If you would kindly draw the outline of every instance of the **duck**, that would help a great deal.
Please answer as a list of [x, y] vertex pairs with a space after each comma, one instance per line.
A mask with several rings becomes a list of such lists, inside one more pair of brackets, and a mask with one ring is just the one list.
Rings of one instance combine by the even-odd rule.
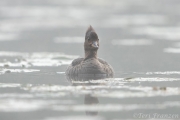
[[[83, 57], [78, 58], [73, 60], [72, 62], [67, 68], [65, 72], [66, 75], [71, 76], [84, 76], [84, 74], [87, 78], [87, 76], [91, 77], [93, 76], [95, 77], [99, 76], [103, 76], [105, 78], [112, 78], [114, 76], [114, 72], [112, 66], [106, 62], [106, 61], [102, 59], [97, 57], [97, 52], [99, 48], [99, 39], [97, 34], [91, 25], [90, 25], [87, 30], [85, 34], [84, 49], [85, 56]], [[103, 77], [98, 77], [101, 78]]]

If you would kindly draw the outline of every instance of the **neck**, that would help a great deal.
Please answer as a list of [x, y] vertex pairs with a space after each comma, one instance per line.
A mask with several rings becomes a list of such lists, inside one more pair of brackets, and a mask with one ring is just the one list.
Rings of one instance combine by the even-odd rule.
[[97, 58], [97, 50], [85, 50], [85, 59], [83, 60], [86, 60], [90, 58]]

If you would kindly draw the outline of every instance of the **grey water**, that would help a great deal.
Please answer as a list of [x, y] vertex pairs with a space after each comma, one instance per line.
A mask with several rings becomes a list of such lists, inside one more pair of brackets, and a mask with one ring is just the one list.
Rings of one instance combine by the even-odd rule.
[[[113, 0], [109, 1], [97, 0], [86, 1], [80, 0], [63, 1], [57, 0], [7, 0], [5, 1], [1, 0], [0, 3], [0, 120], [97, 120], [109, 120], [132, 119], [180, 119], [180, 49], [180, 0]], [[84, 56], [84, 52], [83, 47], [85, 32], [89, 25], [92, 25], [98, 34], [100, 41], [100, 47], [98, 51], [98, 56], [108, 62], [114, 68], [115, 74], [114, 78], [86, 81], [68, 81], [64, 72], [73, 59]]]

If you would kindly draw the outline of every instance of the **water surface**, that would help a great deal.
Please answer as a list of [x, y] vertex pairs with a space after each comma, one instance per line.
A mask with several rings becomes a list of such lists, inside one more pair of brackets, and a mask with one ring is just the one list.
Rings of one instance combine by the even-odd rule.
[[[180, 39], [180, 24], [179, 20], [180, 2], [177, 0], [150, 0], [113, 0], [109, 1], [95, 0], [88, 1], [78, 0], [69, 1], [47, 0], [33, 1], [21, 0], [7, 1], [0, 1], [0, 119], [5, 120], [24, 120], [22, 119], [31, 120], [85, 120], [109, 120], [132, 119], [180, 119], [180, 71], [179, 67]], [[80, 56], [84, 56], [83, 46], [85, 31], [90, 24], [94, 27], [100, 39], [100, 48], [98, 52], [98, 56], [104, 59], [113, 66], [115, 73], [115, 78], [86, 81], [68, 81], [65, 76], [66, 67], [70, 64], [72, 60]]]

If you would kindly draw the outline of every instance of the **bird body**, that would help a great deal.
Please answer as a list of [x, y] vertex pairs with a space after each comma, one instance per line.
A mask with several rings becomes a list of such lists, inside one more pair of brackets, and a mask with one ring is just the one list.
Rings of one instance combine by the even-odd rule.
[[82, 75], [97, 76], [102, 76], [110, 78], [113, 77], [114, 73], [112, 67], [107, 62], [102, 59], [97, 57], [97, 51], [99, 47], [99, 40], [97, 35], [93, 28], [90, 26], [86, 32], [85, 40], [84, 44], [85, 56], [84, 58], [78, 58], [72, 61], [72, 63], [68, 67], [66, 71], [66, 75], [71, 75], [78, 76]]
[[91, 75], [96, 74], [94, 75], [98, 74], [102, 74], [103, 76], [103, 74], [107, 77], [113, 77], [113, 73], [114, 75], [112, 67], [105, 61], [99, 58], [95, 59], [97, 58], [90, 58], [84, 61], [84, 58], [78, 58], [74, 60], [73, 61], [70, 66], [69, 65], [66, 71], [66, 74], [69, 75], [87, 74], [93, 74]]

